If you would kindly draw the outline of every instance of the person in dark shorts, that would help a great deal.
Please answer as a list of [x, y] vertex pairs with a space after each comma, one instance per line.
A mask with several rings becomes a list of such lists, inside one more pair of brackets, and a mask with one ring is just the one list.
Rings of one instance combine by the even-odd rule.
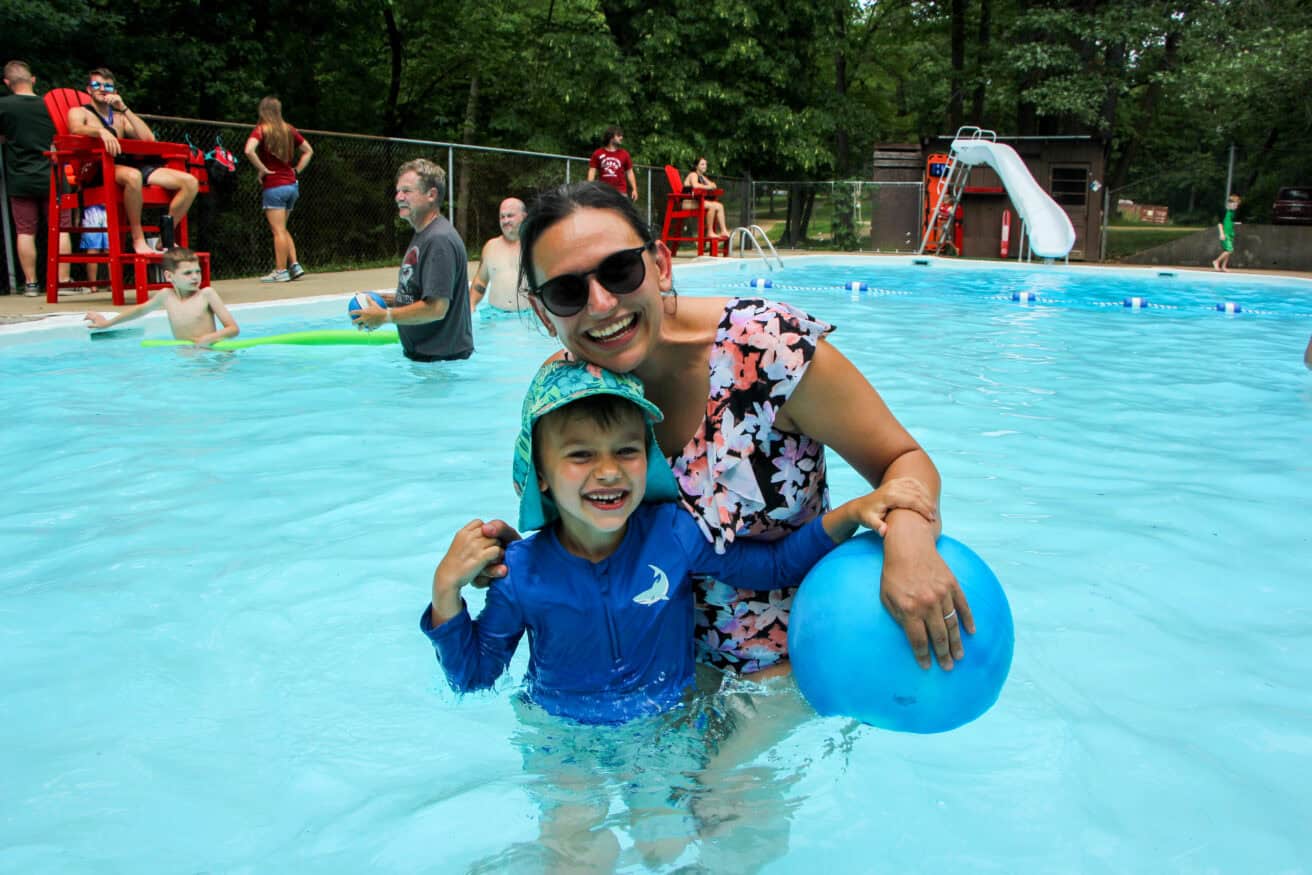
[[358, 328], [370, 330], [390, 321], [396, 324], [405, 356], [415, 361], [428, 362], [468, 358], [474, 351], [469, 293], [468, 258], [464, 242], [446, 217], [442, 216], [439, 207], [446, 191], [446, 175], [442, 168], [427, 159], [420, 159], [401, 165], [396, 182], [395, 201], [400, 218], [412, 226], [415, 232], [404, 256], [395, 293], [382, 293], [387, 308], [368, 306], [352, 312], [352, 319]]
[[[37, 236], [44, 226], [41, 218], [47, 208], [50, 164], [44, 153], [54, 138], [54, 128], [43, 100], [34, 91], [36, 79], [27, 64], [20, 60], [11, 60], [4, 65], [4, 82], [11, 94], [0, 97], [0, 139], [4, 144], [5, 188], [16, 232], [18, 261], [24, 276], [23, 294], [32, 297], [38, 296], [41, 290], [37, 272]], [[60, 251], [70, 252], [71, 240], [67, 233], [60, 233]], [[69, 265], [60, 264], [60, 281], [67, 282], [69, 278]], [[9, 294], [9, 288], [0, 286], [0, 294]]]

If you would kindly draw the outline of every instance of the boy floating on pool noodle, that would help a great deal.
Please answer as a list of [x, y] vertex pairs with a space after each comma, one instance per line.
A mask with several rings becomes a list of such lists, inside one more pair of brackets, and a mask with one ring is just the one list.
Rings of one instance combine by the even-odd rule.
[[[526, 394], [514, 465], [514, 481], [521, 494], [519, 528], [539, 532], [506, 546], [486, 533], [479, 519], [461, 529], [435, 570], [431, 603], [420, 620], [451, 686], [460, 692], [490, 687], [506, 669], [525, 630], [532, 644], [526, 684], [532, 699], [550, 713], [588, 723], [618, 723], [678, 707], [693, 681], [692, 575], [706, 572], [746, 587], [767, 591], [801, 578], [817, 560], [864, 525], [883, 533], [885, 515], [895, 507], [913, 509], [932, 520], [935, 504], [921, 483], [904, 477], [833, 510], [785, 538], [771, 543], [736, 540], [718, 555], [678, 500], [678, 489], [651, 426], [662, 419], [661, 411], [644, 397], [641, 381], [580, 362], [551, 362], [539, 371]], [[459, 592], [486, 568], [504, 561], [507, 575], [493, 582], [478, 621], [469, 616]]]
[[[93, 330], [109, 328], [140, 317], [162, 306], [166, 311], [174, 337], [179, 340], [191, 341], [200, 346], [208, 346], [218, 341], [237, 337], [240, 328], [213, 287], [200, 288], [202, 272], [197, 256], [188, 249], [177, 247], [163, 254], [161, 261], [165, 278], [173, 287], [158, 292], [148, 301], [107, 319], [97, 312], [88, 312], [84, 318]], [[222, 327], [216, 329], [216, 320]]]

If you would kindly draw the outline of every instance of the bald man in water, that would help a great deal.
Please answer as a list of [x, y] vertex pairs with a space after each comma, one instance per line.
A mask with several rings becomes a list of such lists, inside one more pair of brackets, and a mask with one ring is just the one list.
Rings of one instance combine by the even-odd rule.
[[476, 309], [485, 295], [491, 308], [506, 311], [517, 311], [527, 306], [526, 297], [519, 288], [520, 252], [519, 230], [526, 214], [525, 204], [519, 199], [511, 197], [502, 201], [499, 208], [499, 223], [503, 234], [486, 242], [482, 250], [480, 266], [473, 281], [470, 292], [471, 310]]

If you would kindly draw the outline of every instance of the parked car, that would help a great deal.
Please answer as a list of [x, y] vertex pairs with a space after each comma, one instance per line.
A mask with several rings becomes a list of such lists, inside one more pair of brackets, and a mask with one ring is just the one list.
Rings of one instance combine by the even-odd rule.
[[1277, 224], [1312, 224], [1312, 185], [1279, 188], [1273, 207], [1273, 222]]

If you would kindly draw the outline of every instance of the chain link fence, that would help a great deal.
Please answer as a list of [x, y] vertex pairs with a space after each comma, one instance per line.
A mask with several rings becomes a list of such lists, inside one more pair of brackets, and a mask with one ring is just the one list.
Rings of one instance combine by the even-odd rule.
[[[588, 158], [417, 140], [375, 137], [302, 129], [315, 154], [300, 181], [300, 196], [287, 226], [295, 238], [299, 261], [311, 271], [390, 265], [397, 263], [412, 234], [410, 227], [396, 218], [394, 190], [396, 168], [412, 159], [427, 158], [448, 171], [448, 192], [441, 209], [452, 221], [474, 259], [485, 241], [500, 234], [498, 216], [500, 201], [513, 195], [530, 204], [537, 193], [561, 184], [585, 181], [588, 173]], [[261, 185], [242, 152], [253, 125], [145, 115], [159, 141], [190, 142], [207, 152], [219, 141], [239, 158], [235, 189], [201, 196], [191, 212], [192, 247], [213, 253], [213, 272], [218, 279], [264, 275], [273, 267], [272, 239], [260, 206]], [[640, 193], [639, 210], [659, 235], [671, 186], [664, 168], [643, 165], [635, 168]], [[750, 223], [749, 181], [723, 176], [715, 181], [723, 188], [730, 224]]]
[[839, 180], [822, 182], [756, 181], [751, 184], [751, 223], [760, 225], [772, 242], [782, 248], [854, 251], [914, 252], [919, 244], [919, 217], [923, 211], [923, 185], [918, 182], [873, 182], [866, 180]]

